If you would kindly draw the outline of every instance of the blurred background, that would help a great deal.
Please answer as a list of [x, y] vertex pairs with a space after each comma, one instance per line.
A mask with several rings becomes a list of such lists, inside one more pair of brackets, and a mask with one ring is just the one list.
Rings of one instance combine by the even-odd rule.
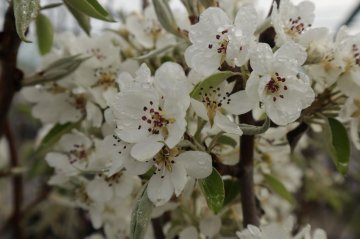
[[[31, 117], [31, 108], [19, 95], [14, 101], [10, 119], [12, 126], [15, 130], [16, 143], [20, 150], [21, 165], [36, 164], [31, 172], [27, 173], [24, 184], [24, 211], [28, 212], [25, 225], [30, 234], [29, 238], [80, 238], [91, 233], [91, 228], [82, 211], [70, 208], [56, 198], [49, 198], [49, 191], [46, 185], [47, 175], [52, 174], [42, 159], [29, 158], [38, 130], [41, 126], [39, 121]], [[318, 188], [316, 192], [308, 192], [308, 196], [300, 200], [302, 210], [298, 211], [298, 216], [302, 218], [303, 223], [309, 223], [317, 227], [324, 228], [328, 233], [330, 239], [360, 239], [360, 190], [359, 186], [360, 176], [359, 163], [353, 160], [349, 175], [331, 192], [325, 188]], [[353, 32], [360, 32], [360, 0], [327, 1], [323, 0], [312, 0], [316, 6], [314, 27], [322, 26], [329, 28], [331, 32], [336, 32], [339, 27], [344, 24], [348, 25]], [[7, 238], [7, 229], [11, 223], [12, 203], [12, 188], [11, 181], [0, 176], [0, 238]], [[18, 64], [26, 75], [38, 70], [41, 59], [38, 51], [34, 32], [30, 32], [29, 37], [34, 43], [23, 43], [20, 49]], [[60, 7], [43, 12], [50, 17], [57, 33], [68, 31], [80, 33], [81, 31], [76, 22], [64, 7]], [[124, 12], [127, 13], [141, 10], [142, 0], [99, 0], [114, 16], [120, 19]], [[122, 23], [106, 23], [92, 19], [93, 32], [106, 28], [117, 29]], [[269, 10], [272, 0], [257, 0], [256, 5], [260, 14], [265, 17]], [[0, 168], [8, 164], [6, 145], [0, 141]], [[0, 1], [0, 28], [2, 28], [4, 14], [8, 5], [6, 1]], [[315, 149], [310, 149], [306, 153], [315, 158], [320, 157]], [[170, 1], [174, 7], [183, 8], [179, 0]], [[41, 0], [42, 5], [60, 2], [56, 0]], [[325, 179], [331, 175], [323, 175], [321, 171], [317, 177]], [[293, 0], [295, 4], [301, 0]], [[46, 221], [42, 215], [46, 215]], [[358, 154], [354, 153], [357, 159]]]

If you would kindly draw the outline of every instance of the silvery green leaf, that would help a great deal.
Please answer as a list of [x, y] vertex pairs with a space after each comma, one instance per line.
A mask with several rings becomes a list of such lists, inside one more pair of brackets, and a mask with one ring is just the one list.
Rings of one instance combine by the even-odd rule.
[[85, 31], [87, 35], [90, 35], [91, 30], [90, 17], [82, 12], [74, 8], [65, 2], [64, 3], [65, 5], [70, 12], [76, 20], [80, 27]]
[[261, 134], [267, 131], [267, 130], [270, 126], [270, 119], [268, 118], [267, 117], [263, 125], [261, 126], [257, 126], [245, 124], [241, 124], [239, 125], [241, 129], [242, 130], [244, 135], [252, 135]]
[[163, 28], [167, 31], [173, 34], [181, 37], [181, 35], [178, 29], [175, 19], [169, 6], [169, 2], [166, 0], [153, 0], [153, 3], [156, 14], [159, 21]]
[[162, 48], [153, 50], [154, 51], [151, 51], [144, 55], [137, 57], [134, 58], [137, 60], [145, 60], [151, 58], [160, 54], [165, 53], [169, 51], [176, 46], [174, 45], [170, 45], [166, 46]]
[[52, 63], [45, 69], [25, 79], [23, 83], [23, 86], [32, 86], [38, 84], [55, 81], [60, 80], [74, 72], [83, 62], [90, 58], [91, 57], [80, 57], [80, 55], [73, 55], [75, 56], [66, 57], [56, 61]]
[[25, 34], [32, 20], [36, 18], [39, 12], [40, 7], [39, 0], [14, 0], [13, 2], [14, 12], [16, 24], [16, 30], [21, 40], [25, 41], [26, 42], [31, 42], [26, 38]]
[[132, 212], [130, 226], [130, 238], [137, 239], [143, 239], [145, 236], [149, 222], [150, 222], [151, 216], [152, 210], [153, 212], [154, 205], [149, 199], [147, 195], [147, 184], [145, 184], [139, 193], [134, 207]]
[[198, 14], [199, 16], [197, 7], [198, 1], [198, 0], [181, 0], [181, 1], [187, 10], [189, 14], [189, 16], [198, 16]]
[[64, 0], [65, 4], [70, 6], [78, 11], [83, 13], [90, 17], [105, 21], [114, 22], [114, 20], [112, 16], [99, 4], [97, 0]]

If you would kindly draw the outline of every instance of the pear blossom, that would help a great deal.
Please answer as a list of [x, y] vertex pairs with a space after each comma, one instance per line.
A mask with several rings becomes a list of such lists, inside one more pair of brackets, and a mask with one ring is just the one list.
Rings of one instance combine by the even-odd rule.
[[118, 198], [125, 198], [129, 196], [133, 192], [135, 183], [134, 180], [137, 179], [132, 176], [122, 173], [118, 173], [108, 177], [106, 175], [100, 174], [96, 175], [94, 179], [87, 183], [86, 187], [86, 191], [88, 195], [92, 200], [96, 202], [105, 203], [113, 199]]
[[192, 45], [185, 50], [185, 59], [188, 65], [203, 75], [209, 75], [217, 71], [220, 66], [225, 62], [232, 66], [240, 66], [246, 63], [249, 58], [249, 53], [255, 41], [254, 33], [257, 25], [257, 14], [255, 10], [250, 4], [239, 9], [234, 22], [230, 20], [226, 13], [222, 9], [211, 7], [206, 9], [200, 16], [199, 22], [196, 24], [191, 26], [189, 32], [189, 38], [192, 44]]
[[360, 42], [360, 34], [353, 35], [349, 34], [347, 27], [342, 27], [339, 31], [336, 38], [336, 42], [335, 59], [340, 62], [342, 67], [342, 71], [338, 79], [337, 84], [339, 87], [346, 95], [356, 97], [360, 89], [360, 82], [359, 78], [360, 70], [360, 52], [359, 48]]
[[63, 136], [58, 143], [58, 151], [51, 152], [47, 154], [45, 159], [49, 165], [55, 169], [55, 175], [49, 180], [49, 184], [54, 185], [60, 185], [65, 183], [72, 177], [78, 175], [83, 171], [90, 170], [96, 167], [96, 160], [93, 153], [93, 141], [84, 134], [75, 130], [71, 133]]
[[340, 113], [342, 119], [343, 119], [350, 122], [350, 137], [353, 143], [357, 149], [360, 149], [360, 139], [359, 135], [360, 117], [360, 98], [358, 97], [351, 97], [346, 100], [346, 101]]
[[276, 43], [280, 46], [284, 44], [289, 41], [294, 41], [300, 43], [308, 43], [319, 35], [317, 33], [319, 30], [320, 32], [324, 31], [324, 28], [320, 28], [310, 29], [314, 20], [315, 16], [314, 12], [315, 6], [312, 2], [308, 1], [301, 1], [298, 5], [294, 5], [290, 0], [284, 0], [280, 2], [279, 8], [274, 2], [272, 14], [271, 15], [272, 24], [276, 32]]
[[177, 147], [173, 148], [163, 147], [159, 153], [152, 160], [155, 167], [154, 175], [150, 178], [147, 190], [147, 194], [150, 200], [157, 206], [163, 205], [169, 201], [174, 192], [177, 197], [183, 190], [187, 182], [188, 176], [194, 178], [204, 178], [210, 175], [212, 171], [212, 160], [210, 155], [206, 153], [198, 151], [188, 151], [181, 153]]
[[208, 92], [203, 89], [200, 91], [201, 101], [195, 99], [191, 99], [191, 105], [194, 110], [199, 117], [205, 120], [210, 122], [210, 124], [216, 126], [225, 132], [240, 135], [243, 133], [238, 124], [237, 124], [232, 120], [227, 117], [224, 113], [225, 111], [231, 114], [238, 115], [248, 112], [253, 106], [257, 102], [255, 102], [247, 95], [245, 91], [239, 91], [235, 93], [231, 93], [232, 91], [233, 85], [226, 82], [224, 82], [219, 85], [215, 87], [210, 86]]
[[257, 227], [252, 225], [248, 225], [246, 229], [240, 232], [236, 232], [239, 239], [280, 239], [278, 238], [285, 239], [327, 239], [325, 232], [321, 229], [316, 229], [312, 237], [310, 234], [310, 227], [309, 225], [305, 227], [298, 233], [294, 236], [292, 236], [291, 232], [293, 225], [293, 221], [290, 217], [286, 222], [282, 224], [278, 224], [274, 223], [263, 226]]
[[126, 26], [129, 31], [134, 37], [136, 41], [140, 43], [143, 47], [148, 49], [155, 48], [160, 49], [165, 47], [176, 43], [175, 37], [164, 30], [161, 25], [156, 16], [156, 14], [153, 6], [149, 5], [144, 11], [144, 15], [142, 16], [138, 14], [132, 14], [127, 17], [126, 22]]
[[251, 55], [250, 63], [253, 70], [246, 84], [246, 91], [248, 95], [255, 98], [264, 105], [266, 113], [273, 122], [279, 125], [285, 125], [296, 120], [300, 116], [301, 110], [309, 106], [314, 101], [315, 95], [313, 89], [311, 88], [309, 78], [301, 71], [300, 66], [305, 62], [307, 55], [303, 48], [297, 44], [289, 42], [280, 47], [274, 54], [268, 44], [261, 43], [257, 46], [257, 50]]
[[185, 117], [187, 108], [189, 107], [190, 101], [188, 82], [183, 70], [180, 66], [174, 63], [165, 63], [156, 71], [152, 84], [148, 84], [143, 87], [134, 87], [128, 90], [122, 91], [109, 100], [109, 104], [115, 118], [117, 125], [116, 135], [123, 141], [134, 144], [131, 150], [131, 156], [141, 161], [146, 161], [152, 158], [165, 145], [172, 148], [181, 140], [186, 128], [186, 122]]

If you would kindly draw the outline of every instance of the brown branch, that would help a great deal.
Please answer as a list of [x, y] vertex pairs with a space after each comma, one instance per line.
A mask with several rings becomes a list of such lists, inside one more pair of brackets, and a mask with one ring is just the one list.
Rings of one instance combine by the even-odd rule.
[[158, 239], [165, 239], [165, 235], [163, 231], [163, 227], [161, 217], [157, 217], [159, 218], [155, 218], [151, 220], [154, 233], [155, 238]]
[[[245, 227], [250, 224], [257, 226], [259, 225], [259, 220], [256, 205], [254, 189], [253, 173], [254, 157], [254, 135], [243, 135], [240, 139], [240, 159], [237, 165], [237, 178], [239, 179], [240, 187], [241, 201], [243, 217], [243, 226]], [[240, 122], [253, 125], [254, 121], [252, 117], [252, 112], [249, 112], [240, 116]]]
[[4, 24], [3, 31], [0, 36], [0, 137], [2, 134], [2, 130], [4, 129], [5, 123], [10, 106], [15, 93], [19, 90], [21, 85], [20, 82], [23, 77], [23, 73], [16, 68], [17, 56], [18, 51], [21, 41], [16, 33], [15, 20], [12, 4], [8, 8], [5, 16], [5, 20]]
[[[14, 238], [18, 239], [22, 239], [23, 237], [21, 223], [21, 217], [22, 213], [21, 213], [23, 198], [23, 183], [21, 174], [13, 177], [12, 181], [13, 187], [13, 213], [12, 217], [13, 233]], [[10, 126], [6, 120], [4, 130], [4, 134], [7, 140], [9, 146], [10, 158], [10, 163], [13, 168], [19, 167], [19, 163], [18, 156], [14, 136]]]

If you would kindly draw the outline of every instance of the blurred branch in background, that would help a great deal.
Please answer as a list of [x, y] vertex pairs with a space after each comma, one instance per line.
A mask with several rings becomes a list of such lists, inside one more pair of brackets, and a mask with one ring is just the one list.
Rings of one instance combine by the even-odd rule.
[[353, 9], [349, 15], [344, 22], [343, 22], [339, 25], [337, 29], [338, 29], [343, 25], [345, 25], [350, 26], [355, 20], [359, 13], [360, 9], [360, 0], [355, 8], [353, 8]]

